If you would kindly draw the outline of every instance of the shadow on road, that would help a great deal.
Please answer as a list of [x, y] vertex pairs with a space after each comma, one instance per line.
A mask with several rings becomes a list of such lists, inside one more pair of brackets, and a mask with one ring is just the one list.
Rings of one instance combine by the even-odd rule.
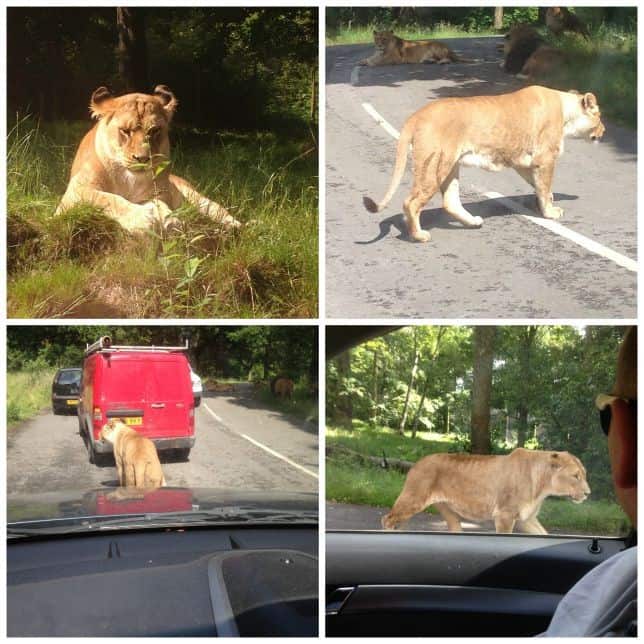
[[[420, 219], [421, 228], [425, 230], [438, 229], [462, 229], [464, 233], [478, 229], [467, 228], [450, 216], [441, 207], [422, 211]], [[473, 216], [479, 216], [485, 220], [508, 215], [512, 212], [500, 199], [487, 199], [476, 202], [467, 202], [463, 204]], [[380, 232], [375, 238], [365, 241], [355, 241], [354, 243], [360, 245], [367, 245], [375, 243], [389, 236], [394, 228], [398, 231], [397, 239], [411, 242], [408, 236], [403, 214], [399, 213], [382, 220], [379, 224]], [[540, 216], [536, 210], [535, 195], [531, 194], [512, 196], [512, 200], [517, 202], [530, 211], [536, 216]], [[559, 193], [554, 193], [554, 202], [578, 200], [578, 196]]]

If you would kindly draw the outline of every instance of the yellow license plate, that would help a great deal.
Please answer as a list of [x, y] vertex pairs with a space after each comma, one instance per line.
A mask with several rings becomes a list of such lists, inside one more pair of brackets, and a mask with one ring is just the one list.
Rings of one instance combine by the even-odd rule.
[[68, 405], [78, 405], [78, 400], [67, 400], [66, 403]]
[[142, 425], [142, 417], [126, 417], [125, 420], [125, 424], [130, 425]]

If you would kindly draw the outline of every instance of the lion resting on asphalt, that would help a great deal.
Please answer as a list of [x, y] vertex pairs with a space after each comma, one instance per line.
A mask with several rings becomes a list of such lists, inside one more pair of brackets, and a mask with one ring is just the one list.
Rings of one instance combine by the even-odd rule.
[[383, 529], [395, 529], [398, 525], [433, 504], [445, 520], [450, 531], [461, 531], [461, 518], [472, 521], [494, 521], [497, 533], [512, 533], [516, 525], [520, 531], [536, 534], [548, 534], [537, 518], [543, 501], [549, 496], [567, 496], [577, 503], [583, 502], [590, 493], [584, 466], [578, 458], [567, 452], [540, 451], [517, 448], [507, 456], [481, 456], [462, 454], [435, 454], [422, 458], [409, 471], [402, 491], [391, 510], [382, 520]]
[[357, 64], [370, 66], [391, 65], [410, 63], [435, 63], [443, 64], [451, 62], [472, 62], [465, 59], [460, 58], [443, 43], [430, 40], [423, 40], [409, 41], [398, 37], [391, 31], [373, 31], [376, 52], [370, 57], [362, 60]]
[[171, 211], [188, 202], [217, 223], [229, 228], [241, 226], [223, 207], [201, 195], [185, 180], [169, 173], [170, 149], [168, 133], [169, 125], [178, 103], [173, 93], [164, 85], [158, 85], [152, 95], [136, 93], [115, 97], [103, 86], [92, 94], [90, 108], [92, 116], [99, 121], [84, 137], [75, 156], [67, 189], [56, 211], [56, 215], [81, 202], [87, 202], [103, 209], [105, 214], [115, 219], [126, 229], [132, 231], [152, 228], [156, 223], [166, 224], [177, 222], [170, 216]]
[[105, 424], [100, 433], [100, 438], [112, 444], [120, 487], [157, 488], [166, 485], [156, 448], [153, 442], [125, 424], [122, 419], [112, 419]]
[[388, 191], [378, 205], [369, 197], [362, 198], [366, 209], [373, 213], [381, 211], [391, 200], [404, 174], [410, 144], [414, 162], [414, 179], [411, 195], [404, 201], [404, 216], [409, 235], [414, 241], [427, 242], [431, 235], [420, 228], [420, 212], [437, 191], [442, 191], [444, 210], [467, 227], [480, 227], [483, 222], [481, 217], [472, 216], [461, 204], [459, 193], [459, 169], [461, 165], [496, 171], [510, 167], [535, 189], [539, 210], [546, 219], [559, 219], [564, 210], [553, 205], [552, 184], [556, 160], [563, 153], [563, 140], [565, 136], [582, 137], [597, 141], [604, 133], [599, 106], [593, 93], [563, 92], [539, 86], [530, 86], [514, 92], [500, 95], [446, 98], [433, 101], [410, 117], [401, 130], [397, 148], [394, 171]]

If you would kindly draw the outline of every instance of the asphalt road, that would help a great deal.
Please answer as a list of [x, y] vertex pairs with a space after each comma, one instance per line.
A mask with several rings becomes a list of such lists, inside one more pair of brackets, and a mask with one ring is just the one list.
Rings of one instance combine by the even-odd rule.
[[[178, 462], [162, 457], [162, 465], [168, 486], [180, 487], [227, 488], [236, 490], [293, 491], [316, 492], [318, 488], [318, 446], [317, 427], [261, 406], [253, 397], [249, 387], [243, 387], [240, 393], [206, 394], [196, 412], [196, 443], [187, 462]], [[99, 467], [90, 464], [83, 440], [79, 434], [77, 416], [55, 416], [51, 412], [44, 413], [12, 430], [8, 436], [7, 457], [7, 495], [72, 490], [83, 490], [117, 486], [115, 465]], [[255, 443], [261, 444], [275, 453], [270, 453]]]
[[[374, 49], [368, 45], [328, 46], [326, 54], [326, 311], [330, 318], [632, 318], [636, 316], [636, 273], [518, 215], [535, 214], [533, 192], [512, 169], [493, 174], [473, 167], [461, 169], [461, 198], [468, 211], [485, 219], [482, 229], [465, 229], [441, 210], [440, 195], [434, 197], [421, 216], [421, 226], [433, 235], [425, 245], [407, 241], [402, 220], [402, 204], [411, 189], [410, 162], [398, 192], [382, 213], [369, 214], [362, 205], [363, 194], [380, 201], [386, 191], [392, 174], [396, 140], [362, 106], [366, 103], [399, 132], [406, 118], [429, 101], [442, 97], [502, 93], [521, 88], [521, 82], [499, 70], [500, 55], [496, 50], [497, 38], [446, 40], [457, 53], [480, 62], [442, 65], [425, 64], [359, 68], [355, 64]], [[600, 145], [566, 138], [564, 154], [557, 163], [554, 184], [555, 204], [564, 208], [563, 227], [636, 261], [636, 133], [605, 120], [606, 133]], [[485, 195], [491, 191], [512, 199], [516, 207]]]

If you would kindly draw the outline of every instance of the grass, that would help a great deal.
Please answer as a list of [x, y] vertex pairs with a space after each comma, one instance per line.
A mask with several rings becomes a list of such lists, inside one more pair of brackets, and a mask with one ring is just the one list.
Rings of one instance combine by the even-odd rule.
[[547, 80], [548, 85], [564, 90], [575, 88], [585, 92], [589, 91], [596, 94], [603, 115], [615, 122], [635, 129], [637, 121], [637, 43], [635, 34], [601, 25], [591, 33], [590, 40], [577, 35], [567, 34], [558, 38], [548, 35], [549, 44], [566, 51], [568, 63], [556, 74]]
[[9, 132], [7, 161], [8, 313], [10, 317], [108, 317], [141, 318], [270, 317], [307, 318], [317, 316], [318, 249], [317, 190], [317, 151], [312, 141], [282, 139], [271, 133], [209, 135], [185, 130], [174, 133], [173, 172], [190, 179], [204, 193], [227, 207], [236, 218], [247, 224], [239, 233], [223, 235], [209, 221], [188, 207], [176, 212], [183, 223], [179, 232], [170, 234], [129, 233], [90, 205], [80, 205], [60, 216], [52, 215], [65, 188], [73, 153], [88, 123], [57, 123], [42, 129], [24, 118]]
[[11, 429], [20, 423], [37, 415], [44, 409], [51, 406], [51, 387], [55, 369], [50, 370], [7, 372], [7, 420], [8, 428]]
[[[474, 32], [465, 30], [447, 23], [439, 23], [431, 28], [415, 25], [400, 27], [395, 30], [396, 35], [402, 38], [411, 40], [441, 38], [469, 38], [498, 34], [493, 30], [483, 30]], [[373, 42], [373, 31], [383, 30], [382, 25], [373, 24], [369, 25], [352, 26], [344, 24], [338, 30], [328, 31], [326, 35], [326, 44], [330, 46], [345, 44], [360, 44]]]
[[[326, 499], [333, 502], [384, 507], [391, 507], [402, 489], [406, 475], [402, 472], [363, 463], [346, 454], [336, 454], [326, 459]], [[326, 445], [340, 445], [360, 453], [382, 457], [383, 449], [387, 457], [413, 461], [431, 453], [458, 451], [458, 442], [455, 436], [427, 433], [414, 439], [408, 434], [404, 437], [389, 429], [380, 428], [375, 429], [358, 424], [352, 431], [331, 427], [326, 430]], [[566, 499], [549, 498], [544, 502], [539, 517], [546, 529], [566, 533], [613, 535], [626, 533], [627, 518], [618, 504], [605, 500], [588, 500], [582, 504], [575, 504]], [[437, 514], [436, 510], [431, 507], [426, 512]]]

